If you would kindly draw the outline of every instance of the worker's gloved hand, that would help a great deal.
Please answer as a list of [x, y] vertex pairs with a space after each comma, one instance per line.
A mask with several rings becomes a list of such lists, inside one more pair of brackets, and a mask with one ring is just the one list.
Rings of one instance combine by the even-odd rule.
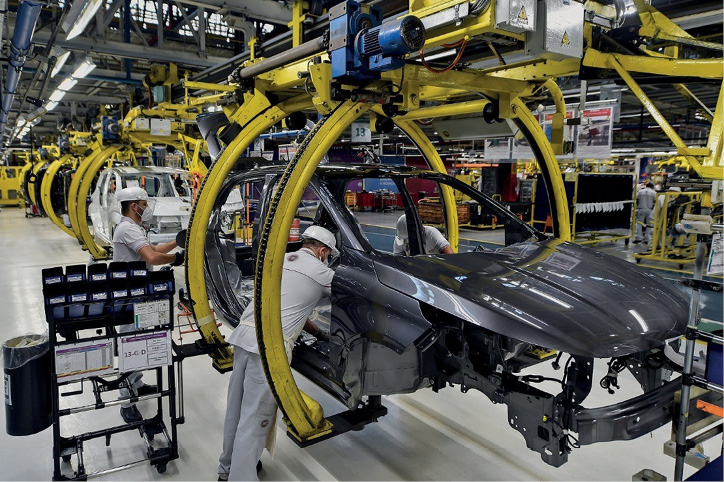
[[183, 264], [184, 262], [184, 255], [185, 251], [182, 250], [174, 253], [174, 261], [169, 264], [172, 266], [179, 266]]
[[319, 327], [317, 333], [315, 334], [315, 338], [319, 341], [329, 341], [329, 332], [327, 331], [323, 328]]

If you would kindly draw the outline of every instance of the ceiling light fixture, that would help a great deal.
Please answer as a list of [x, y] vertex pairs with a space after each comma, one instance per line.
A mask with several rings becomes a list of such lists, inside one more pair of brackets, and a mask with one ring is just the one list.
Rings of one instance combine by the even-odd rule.
[[81, 63], [74, 71], [71, 76], [76, 79], [80, 79], [84, 78], [92, 71], [96, 68], [96, 64], [89, 58]]
[[72, 77], [71, 77], [64, 79], [57, 88], [59, 90], [64, 91], [68, 91], [72, 89], [78, 82], [77, 80]]
[[58, 74], [68, 59], [71, 53], [70, 51], [66, 51], [61, 54], [56, 55], [56, 61], [54, 66], [51, 72], [51, 78]]
[[53, 92], [49, 98], [50, 103], [51, 102], [58, 102], [65, 96], [66, 92], [61, 90], [57, 90]]
[[60, 26], [67, 32], [66, 41], [74, 38], [81, 34], [86, 28], [98, 9], [102, 6], [105, 0], [75, 0]]
[[49, 102], [45, 107], [46, 111], [50, 112], [51, 111], [53, 110], [58, 106], [58, 102]]

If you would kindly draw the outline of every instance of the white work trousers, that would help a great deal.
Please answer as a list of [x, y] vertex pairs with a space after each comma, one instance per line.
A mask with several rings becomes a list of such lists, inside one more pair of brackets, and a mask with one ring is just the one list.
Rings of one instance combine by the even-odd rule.
[[258, 481], [256, 467], [266, 443], [268, 433], [275, 428], [276, 403], [266, 380], [260, 357], [235, 345], [233, 369], [230, 380], [227, 398], [227, 410], [225, 415], [222, 453], [219, 459], [218, 474], [228, 474], [228, 480], [239, 481]]
[[635, 229], [635, 240], [642, 240], [650, 244], [652, 238], [653, 228], [649, 227], [652, 221], [652, 210], [644, 209], [637, 209], [637, 221]]
[[[136, 390], [145, 383], [142, 381], [143, 373], [139, 371], [132, 371], [126, 381]], [[130, 333], [135, 331], [135, 325], [131, 323], [127, 324], [121, 325], [118, 326], [118, 333], [123, 334]], [[121, 388], [119, 392], [119, 398], [127, 398], [131, 396], [130, 390], [127, 388]], [[127, 403], [122, 403], [122, 408], [129, 408], [135, 404], [125, 402]]]

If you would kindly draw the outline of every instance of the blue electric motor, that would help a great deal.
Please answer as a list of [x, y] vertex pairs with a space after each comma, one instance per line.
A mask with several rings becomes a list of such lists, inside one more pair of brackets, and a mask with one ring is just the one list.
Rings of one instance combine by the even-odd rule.
[[118, 123], [118, 118], [114, 116], [102, 116], [101, 120], [102, 132], [102, 138], [104, 142], [115, 141], [119, 139], [120, 131], [120, 127]]
[[398, 69], [404, 65], [404, 56], [411, 52], [421, 49], [425, 40], [425, 28], [420, 19], [412, 15], [382, 23], [382, 12], [379, 7], [364, 7], [357, 2], [350, 0], [330, 9], [330, 30], [329, 51], [332, 67], [332, 78], [354, 84], [364, 83], [379, 78], [380, 72]]

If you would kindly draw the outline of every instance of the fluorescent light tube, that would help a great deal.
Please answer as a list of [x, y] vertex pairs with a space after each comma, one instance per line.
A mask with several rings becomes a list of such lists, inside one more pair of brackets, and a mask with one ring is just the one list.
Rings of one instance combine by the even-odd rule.
[[81, 63], [75, 70], [71, 76], [76, 79], [81, 79], [87, 76], [90, 72], [96, 68], [96, 66], [91, 59], [87, 59]]
[[51, 72], [51, 78], [58, 74], [68, 59], [71, 53], [70, 51], [66, 51], [60, 55], [56, 57], [56, 62]]
[[59, 90], [64, 91], [68, 91], [72, 89], [78, 82], [78, 81], [71, 77], [69, 77], [62, 81], [58, 87], [56, 88]]

